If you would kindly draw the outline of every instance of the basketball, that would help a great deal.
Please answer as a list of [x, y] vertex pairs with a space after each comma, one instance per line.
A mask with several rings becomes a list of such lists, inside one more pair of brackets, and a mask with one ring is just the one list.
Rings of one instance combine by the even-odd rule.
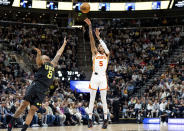
[[88, 13], [90, 10], [90, 5], [87, 3], [83, 3], [80, 7], [81, 12], [84, 13]]

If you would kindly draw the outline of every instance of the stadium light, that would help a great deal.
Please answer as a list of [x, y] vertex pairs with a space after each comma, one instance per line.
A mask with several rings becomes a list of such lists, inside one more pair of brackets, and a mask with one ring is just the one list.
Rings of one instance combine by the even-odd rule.
[[72, 25], [72, 28], [82, 28], [82, 25]]

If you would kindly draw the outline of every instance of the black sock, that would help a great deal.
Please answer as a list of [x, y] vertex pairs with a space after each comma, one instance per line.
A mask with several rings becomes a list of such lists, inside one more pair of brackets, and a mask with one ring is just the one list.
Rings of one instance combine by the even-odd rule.
[[12, 117], [8, 125], [9, 128], [12, 128], [14, 125], [17, 118]]
[[41, 127], [42, 125], [42, 119], [39, 118], [38, 121], [38, 123]]
[[28, 125], [26, 124], [24, 124], [21, 131], [26, 131], [28, 127]]

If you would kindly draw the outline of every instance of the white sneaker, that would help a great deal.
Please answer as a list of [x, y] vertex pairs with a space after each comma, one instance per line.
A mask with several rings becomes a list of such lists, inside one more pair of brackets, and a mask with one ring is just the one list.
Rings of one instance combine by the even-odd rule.
[[163, 122], [160, 122], [160, 126], [163, 126]]
[[165, 121], [163, 125], [166, 126], [167, 126], [167, 123]]
[[95, 120], [94, 124], [97, 125], [97, 122]]
[[37, 124], [33, 124], [32, 127], [39, 127], [39, 125]]
[[43, 127], [47, 127], [49, 126], [45, 123], [44, 122]]

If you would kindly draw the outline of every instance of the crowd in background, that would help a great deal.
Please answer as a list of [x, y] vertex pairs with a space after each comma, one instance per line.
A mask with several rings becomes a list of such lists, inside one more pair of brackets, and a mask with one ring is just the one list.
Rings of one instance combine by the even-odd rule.
[[[101, 24], [101, 35], [110, 50], [111, 54], [108, 70], [109, 85], [109, 89], [107, 96], [109, 113], [108, 114], [109, 120], [118, 121], [119, 117], [128, 118], [135, 118], [141, 121], [142, 118], [147, 117], [159, 117], [164, 114], [166, 114], [170, 117], [184, 117], [184, 84], [183, 63], [184, 61], [182, 57], [169, 67], [167, 72], [163, 74], [160, 78], [156, 78], [154, 82], [151, 86], [146, 88], [145, 93], [141, 98], [137, 97], [131, 97], [136, 90], [141, 88], [159, 69], [167, 60], [170, 56], [175, 48], [181, 43], [181, 27], [175, 27], [132, 29], [114, 29], [110, 26]], [[28, 58], [28, 64], [32, 69], [35, 66], [29, 63], [35, 63], [35, 52], [31, 49], [35, 46], [41, 48], [43, 53], [48, 55], [53, 58], [57, 50], [62, 44], [63, 38], [67, 35], [70, 43], [60, 60], [58, 69], [65, 71], [69, 70], [82, 72], [78, 67], [76, 59], [78, 39], [78, 29], [69, 30], [71, 29], [60, 30], [52, 28], [30, 27], [18, 25], [13, 26], [0, 26], [0, 41], [8, 44], [6, 50], [0, 51], [0, 97], [1, 101], [0, 106], [0, 124], [2, 127], [6, 127], [7, 123], [16, 110], [19, 106], [25, 93], [26, 87], [30, 85], [31, 81], [34, 79], [33, 72], [25, 72], [16, 61], [16, 57], [7, 51], [13, 51], [21, 56]], [[31, 124], [31, 126], [40, 125], [66, 125], [87, 124], [88, 116], [88, 108], [89, 94], [78, 93], [71, 91], [69, 83], [65, 80], [55, 80], [52, 86], [57, 89], [56, 90], [52, 97], [47, 97], [35, 115]], [[98, 93], [95, 105], [93, 119], [98, 125], [103, 118], [102, 104]], [[29, 108], [18, 118], [16, 125], [17, 127], [21, 126]], [[78, 78], [80, 80], [84, 80], [84, 75]]]
[[[78, 34], [77, 29], [68, 29], [60, 31], [59, 29], [55, 28], [36, 27], [24, 26], [16, 24], [18, 25], [0, 26], [0, 39], [1, 43], [0, 62], [0, 94], [1, 103], [0, 110], [0, 124], [4, 127], [6, 126], [7, 122], [14, 113], [17, 108], [20, 104], [23, 97], [26, 89], [34, 79], [34, 73], [37, 69], [35, 64], [36, 52], [32, 49], [35, 47], [41, 49], [42, 53], [48, 55], [53, 59], [58, 49], [61, 47], [64, 37], [67, 36], [68, 44], [63, 55], [62, 56], [59, 61], [59, 65], [56, 72], [61, 70], [62, 78], [59, 82], [59, 87], [57, 93], [55, 94], [59, 99], [59, 96], [62, 100], [66, 99], [65, 101], [69, 102], [73, 101], [76, 102], [76, 97], [72, 91], [70, 90], [69, 83], [67, 76], [67, 71], [76, 71], [80, 73], [80, 75], [76, 77], [76, 76], [71, 77], [72, 80], [79, 80], [77, 79], [84, 80], [85, 76], [78, 67], [76, 55], [78, 38], [77, 34]], [[24, 69], [20, 67], [23, 63], [17, 62], [16, 57], [19, 56], [26, 62], [26, 66], [31, 70], [26, 72]], [[25, 117], [26, 111], [25, 114], [21, 117], [20, 122], [22, 122]], [[37, 114], [34, 118], [34, 123], [38, 123], [37, 120]], [[53, 106], [52, 112], [55, 116], [56, 111]], [[60, 118], [56, 117], [57, 125]], [[59, 108], [61, 103], [56, 106]], [[51, 105], [50, 101], [46, 101]], [[82, 102], [80, 106], [84, 106]], [[80, 99], [80, 95], [78, 99], [82, 100], [83, 98]], [[68, 117], [66, 117], [67, 121], [68, 122]], [[70, 123], [64, 123], [69, 125]], [[57, 77], [59, 77], [57, 73]], [[61, 105], [64, 106], [65, 104]]]
[[[51, 87], [55, 88], [57, 89], [54, 94], [48, 96], [45, 100], [42, 105], [34, 116], [32, 121], [31, 126], [42, 126], [46, 125], [50, 126], [73, 125], [79, 124], [84, 123], [82, 124], [87, 124], [88, 118], [88, 105], [87, 98], [86, 94], [81, 94], [71, 91], [69, 85], [65, 86], [63, 82], [56, 79]], [[26, 87], [28, 87], [33, 79], [33, 77], [27, 75], [24, 71], [20, 69], [19, 65], [16, 62], [14, 56], [10, 56], [8, 54], [1, 52], [0, 55], [0, 82], [0, 97], [1, 101], [0, 106], [0, 127], [6, 127], [7, 123], [20, 105], [25, 94]], [[95, 104], [95, 107], [93, 119], [99, 124], [99, 123], [103, 118], [102, 104], [100, 100]], [[20, 127], [23, 123], [28, 112], [29, 106], [26, 110], [17, 120], [15, 127]], [[113, 117], [109, 111], [109, 120]]]
[[154, 80], [153, 84], [146, 88], [144, 95], [140, 98], [136, 97], [133, 97], [123, 105], [122, 110], [122, 117], [125, 118], [139, 118], [141, 121], [141, 118], [148, 117], [152, 118], [155, 117], [159, 117], [163, 115], [164, 115], [168, 118], [184, 118], [184, 76], [183, 72], [184, 68], [183, 66], [184, 62], [183, 58], [180, 58], [176, 63], [169, 65], [167, 71], [162, 74], [159, 78], [154, 79]]
[[[114, 24], [110, 23], [109, 25], [103, 25], [100, 27], [104, 29], [101, 32], [101, 33], [110, 50], [111, 54], [108, 71], [109, 81], [109, 85], [112, 92], [111, 92], [110, 96], [115, 96], [118, 98], [115, 104], [119, 105], [114, 112], [119, 112], [113, 115], [118, 120], [119, 113], [122, 113], [122, 118], [135, 118], [140, 119], [146, 117], [159, 117], [163, 115], [163, 113], [167, 112], [169, 117], [183, 117], [184, 112], [183, 95], [184, 82], [183, 65], [182, 67], [183, 62], [182, 53], [177, 62], [180, 62], [175, 66], [167, 70], [172, 72], [166, 72], [168, 73], [165, 78], [156, 78], [156, 83], [148, 87], [145, 91], [145, 95], [140, 98], [136, 97], [131, 97], [134, 93], [146, 83], [158, 70], [163, 64], [167, 62], [167, 58], [169, 58], [175, 48], [177, 48], [181, 43], [182, 31], [182, 27], [168, 27], [156, 28], [130, 29], [126, 29], [108, 28]], [[179, 107], [174, 108], [175, 105]], [[169, 83], [175, 83], [172, 85]], [[169, 87], [166, 86], [169, 84]], [[177, 81], [175, 80], [177, 77]]]
[[111, 29], [102, 31], [102, 35], [107, 37], [104, 38], [109, 48], [111, 53], [111, 57], [109, 63], [108, 75], [110, 81], [110, 85], [114, 91], [115, 95], [122, 95], [126, 97], [128, 94], [126, 93], [132, 94], [138, 88], [142, 87], [145, 82], [152, 77], [155, 73], [167, 60], [167, 59], [171, 54], [173, 49], [177, 47], [180, 43], [181, 37], [180, 39], [180, 34], [181, 28], [173, 28], [167, 27], [169, 28], [144, 29], [138, 30], [140, 29], [134, 30], [123, 30]]
[[[31, 26], [31, 25], [26, 26], [17, 24], [13, 25], [0, 26], [0, 39], [4, 44], [3, 46], [9, 49], [18, 54], [23, 57], [27, 64], [34, 71], [35, 67], [35, 63], [36, 53], [33, 49], [36, 47], [42, 50], [42, 54], [48, 55], [52, 60], [56, 54], [57, 50], [61, 47], [64, 38], [66, 35], [68, 42], [65, 51], [62, 56], [59, 62], [58, 70], [62, 70], [63, 76], [67, 75], [66, 71], [78, 71], [81, 73], [81, 77], [85, 77], [82, 73], [81, 69], [78, 68], [77, 61], [77, 55], [76, 57], [77, 52], [78, 38], [77, 33], [78, 35], [78, 30], [76, 29], [62, 29], [54, 27]], [[29, 72], [30, 75], [33, 72]]]

